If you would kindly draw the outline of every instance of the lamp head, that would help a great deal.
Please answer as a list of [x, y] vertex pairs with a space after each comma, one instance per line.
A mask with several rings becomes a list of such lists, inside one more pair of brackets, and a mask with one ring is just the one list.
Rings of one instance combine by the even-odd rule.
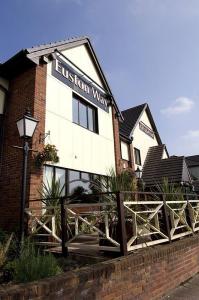
[[35, 131], [36, 127], [38, 123], [38, 120], [37, 120], [31, 116], [30, 111], [27, 109], [25, 113], [22, 118], [17, 121], [17, 126], [19, 133], [20, 137], [23, 138], [32, 138], [33, 135]]

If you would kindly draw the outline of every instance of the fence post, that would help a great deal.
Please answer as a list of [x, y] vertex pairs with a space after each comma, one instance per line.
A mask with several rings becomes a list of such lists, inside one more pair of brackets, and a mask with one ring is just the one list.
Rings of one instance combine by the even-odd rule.
[[67, 226], [67, 220], [66, 211], [64, 207], [65, 199], [63, 196], [60, 200], [61, 202], [61, 230], [62, 234], [61, 232], [62, 244], [62, 254], [64, 257], [68, 256], [68, 249], [66, 245], [67, 239], [68, 241]]
[[162, 194], [162, 198], [164, 211], [163, 210], [164, 216], [164, 220], [166, 224], [166, 228], [168, 237], [169, 238], [169, 242], [171, 242], [171, 239], [170, 226], [168, 214], [168, 210], [166, 202], [165, 196], [166, 195]]
[[185, 210], [185, 214], [188, 225], [190, 226], [192, 231], [192, 235], [195, 235], [194, 228], [192, 223], [191, 218], [189, 207], [189, 198], [186, 192], [185, 197], [186, 195], [185, 199], [187, 203], [186, 209]]
[[120, 251], [123, 256], [126, 256], [128, 253], [127, 248], [127, 244], [126, 227], [125, 221], [124, 206], [123, 202], [124, 200], [124, 194], [117, 192], [116, 195], [117, 204], [118, 218], [119, 231], [120, 235], [119, 234], [120, 244]]

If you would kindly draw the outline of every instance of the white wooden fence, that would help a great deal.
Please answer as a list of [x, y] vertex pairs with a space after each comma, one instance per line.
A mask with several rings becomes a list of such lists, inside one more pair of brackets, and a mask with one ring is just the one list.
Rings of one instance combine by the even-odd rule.
[[[26, 212], [29, 217], [30, 233], [36, 236], [40, 239], [40, 244], [47, 245], [52, 247], [62, 245], [62, 249], [78, 243], [79, 248], [87, 248], [117, 252], [121, 251], [124, 255], [137, 249], [167, 242], [171, 242], [176, 239], [196, 233], [199, 229], [199, 200], [195, 194], [191, 195], [151, 193], [138, 193], [120, 192], [111, 194], [111, 200], [108, 201], [107, 193], [100, 194], [100, 203], [92, 203], [92, 196], [87, 195], [90, 203], [74, 204], [68, 204], [68, 199], [61, 199], [63, 206], [62, 213], [59, 207], [51, 207], [47, 206], [44, 208], [26, 208]], [[94, 240], [90, 244], [86, 242], [86, 237]], [[67, 239], [62, 235], [67, 233]], [[45, 236], [47, 241], [42, 241]], [[83, 240], [80, 239], [84, 236]], [[115, 195], [115, 201], [113, 200]]]

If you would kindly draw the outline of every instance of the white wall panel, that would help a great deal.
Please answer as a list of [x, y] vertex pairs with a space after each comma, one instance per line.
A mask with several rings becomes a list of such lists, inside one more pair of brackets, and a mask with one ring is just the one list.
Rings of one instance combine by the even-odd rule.
[[[152, 138], [144, 132], [139, 128], [139, 123], [138, 123], [134, 131], [133, 136], [133, 147], [134, 147], [140, 150], [141, 157], [141, 161], [142, 165], [143, 166], [149, 147], [158, 145], [158, 143], [156, 137]], [[152, 127], [149, 119], [145, 111], [144, 112], [141, 117], [140, 120], [142, 122], [150, 128], [152, 129]], [[139, 168], [141, 167], [135, 164], [135, 168], [139, 167]]]
[[48, 64], [47, 86], [46, 105], [46, 123], [45, 132], [50, 131], [50, 137], [48, 140], [51, 144], [55, 144], [59, 152], [60, 161], [58, 165], [63, 167], [100, 174], [107, 174], [108, 169], [115, 166], [114, 144], [112, 118], [111, 108], [108, 113], [98, 107], [99, 134], [94, 133], [72, 122], [72, 89], [55, 78], [51, 74], [51, 64]]
[[74, 63], [81, 69], [96, 82], [101, 86], [103, 87], [103, 85], [100, 78], [95, 66], [89, 53], [85, 45], [81, 45], [73, 48], [62, 51], [63, 55], [64, 55], [68, 58]]

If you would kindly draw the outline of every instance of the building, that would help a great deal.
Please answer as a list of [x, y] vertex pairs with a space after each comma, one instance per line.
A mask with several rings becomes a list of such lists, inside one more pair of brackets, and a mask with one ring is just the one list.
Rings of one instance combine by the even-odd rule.
[[145, 103], [138, 106], [122, 111], [122, 115], [124, 120], [120, 122], [120, 136], [121, 144], [122, 166], [124, 168], [133, 167], [135, 171], [138, 167], [142, 172], [142, 177], [146, 188], [154, 186], [161, 185], [164, 179], [167, 178], [170, 184], [171, 183], [181, 184], [182, 183], [191, 185], [191, 178], [184, 155], [180, 157], [174, 156], [170, 156], [165, 145], [162, 142], [149, 107], [147, 103]]
[[[11, 146], [22, 146], [22, 141], [19, 137], [16, 122], [24, 113], [28, 107], [31, 115], [39, 121], [38, 125], [32, 139], [32, 151], [28, 165], [28, 186], [27, 197], [28, 201], [40, 198], [39, 190], [44, 180], [49, 179], [53, 176], [60, 179], [61, 183], [66, 183], [66, 193], [71, 193], [77, 186], [81, 186], [85, 189], [89, 189], [89, 181], [97, 176], [106, 175], [110, 168], [114, 168], [116, 172], [120, 172], [121, 166], [121, 155], [119, 131], [119, 121], [122, 117], [89, 39], [85, 37], [80, 37], [54, 43], [29, 48], [21, 51], [0, 66], [0, 106], [1, 138], [0, 192], [1, 196], [0, 208], [4, 216], [0, 221], [0, 227], [10, 228], [18, 225], [19, 218], [21, 187], [22, 161], [22, 151]], [[57, 147], [60, 160], [56, 165], [47, 165], [43, 168], [36, 168], [34, 157], [38, 151], [42, 151], [45, 143], [50, 143]]]
[[193, 181], [193, 185], [196, 192], [199, 193], [199, 155], [193, 155], [195, 156], [190, 156], [186, 157], [186, 161], [191, 175]]
[[[122, 111], [122, 115], [124, 120], [120, 122], [120, 134], [121, 144], [122, 164], [123, 168], [132, 167], [136, 169], [138, 167], [142, 170], [149, 148], [153, 146], [157, 146], [162, 144], [162, 142], [153, 118], [151, 112], [147, 103], [144, 104]], [[164, 152], [165, 157], [168, 157], [168, 152]]]
[[[40, 201], [36, 202], [31, 201], [42, 198], [39, 193], [43, 182], [50, 182], [53, 177], [60, 180], [64, 187], [63, 194], [67, 195], [73, 193], [77, 187], [89, 192], [90, 188], [90, 182], [94, 179], [107, 174], [110, 168], [114, 169], [118, 175], [126, 167], [136, 171], [137, 167], [143, 170], [144, 180], [148, 180], [145, 176], [151, 176], [153, 167], [158, 169], [157, 162], [161, 164], [161, 171], [166, 161], [171, 161], [167, 151], [161, 140], [149, 107], [146, 103], [120, 112], [99, 62], [90, 41], [87, 37], [81, 37], [24, 49], [19, 52], [7, 61], [0, 65], [0, 198], [0, 208], [4, 215], [0, 220], [0, 226], [7, 229], [16, 227], [19, 223], [22, 174], [22, 149], [13, 146], [21, 147], [23, 143], [19, 136], [16, 123], [29, 107], [31, 115], [39, 121], [38, 125], [31, 141], [31, 153], [28, 161], [27, 196], [26, 206], [41, 206]], [[59, 163], [47, 163], [39, 169], [35, 163], [35, 156], [43, 151], [45, 144], [55, 145], [58, 150]], [[155, 154], [151, 159], [151, 154], [156, 153], [156, 149], [161, 149], [159, 158]]]
[[176, 184], [180, 185], [191, 186], [192, 182], [189, 170], [184, 156], [169, 156], [165, 145], [161, 145], [155, 146], [150, 147], [147, 154], [143, 168], [142, 178], [146, 186], [146, 187], [150, 187], [159, 185], [160, 186], [163, 182], [166, 177], [169, 184]]

